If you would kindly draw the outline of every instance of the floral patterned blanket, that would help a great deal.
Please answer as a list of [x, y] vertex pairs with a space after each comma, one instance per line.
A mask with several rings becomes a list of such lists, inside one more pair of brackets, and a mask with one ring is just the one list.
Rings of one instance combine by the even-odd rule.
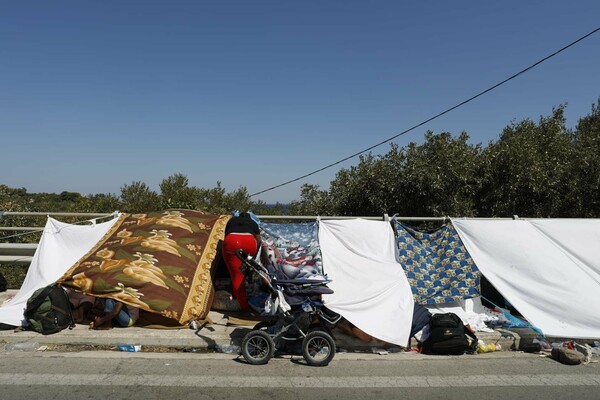
[[190, 210], [168, 210], [141, 214], [124, 214], [103, 239], [61, 277], [58, 283], [89, 295], [114, 299], [168, 319], [175, 325], [185, 325], [191, 321], [204, 319], [209, 311], [214, 291], [211, 278], [211, 269], [217, 255], [217, 243], [223, 239], [225, 225], [229, 217], [206, 214]]

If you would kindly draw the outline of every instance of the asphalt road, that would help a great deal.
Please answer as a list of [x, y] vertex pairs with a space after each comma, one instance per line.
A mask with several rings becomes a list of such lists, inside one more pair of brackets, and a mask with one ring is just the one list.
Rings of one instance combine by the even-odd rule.
[[245, 398], [328, 399], [402, 398], [419, 399], [571, 399], [600, 399], [600, 364], [596, 362], [585, 365], [567, 366], [537, 355], [509, 352], [459, 356], [427, 356], [405, 353], [381, 355], [371, 354], [338, 354], [329, 367], [307, 367], [301, 357], [274, 358], [266, 366], [251, 366], [231, 355], [222, 354], [166, 353], [125, 353], [105, 351], [62, 352], [0, 352], [0, 397], [5, 400], [10, 399], [214, 399]]

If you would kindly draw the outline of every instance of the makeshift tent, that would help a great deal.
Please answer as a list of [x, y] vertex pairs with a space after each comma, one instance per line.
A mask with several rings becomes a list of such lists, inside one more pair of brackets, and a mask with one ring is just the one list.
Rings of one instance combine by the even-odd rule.
[[319, 235], [324, 271], [332, 281], [328, 286], [335, 292], [330, 295], [323, 295], [325, 305], [330, 309], [340, 314], [357, 327], [377, 339], [402, 346], [407, 345], [411, 328], [414, 302], [409, 284], [403, 269], [398, 260], [393, 230], [389, 222], [358, 219], [349, 220], [320, 220], [319, 225]]
[[57, 281], [63, 285], [94, 296], [111, 298], [163, 317], [163, 325], [185, 325], [191, 321], [205, 318], [209, 310], [214, 292], [211, 276], [212, 265], [217, 255], [217, 243], [223, 238], [225, 225], [229, 217], [212, 215], [190, 210], [169, 210], [144, 214], [122, 215], [103, 240], [95, 245]]
[[448, 303], [479, 296], [480, 275], [477, 268], [453, 226], [449, 223], [432, 232], [421, 232], [397, 221], [393, 221], [396, 230], [400, 261], [405, 271], [412, 290], [415, 302], [422, 304], [437, 304]]
[[571, 338], [600, 338], [600, 319], [597, 314], [600, 309], [600, 249], [598, 245], [600, 237], [600, 220], [545, 220], [541, 221], [515, 220], [484, 220], [454, 219], [452, 222], [481, 272], [492, 284], [525, 318], [546, 335]]
[[49, 284], [54, 282], [64, 274], [67, 269], [83, 256], [116, 224], [119, 219], [115, 218], [106, 222], [89, 225], [77, 225], [64, 223], [49, 217], [21, 288], [11, 300], [0, 308], [0, 323], [20, 327], [24, 318], [23, 314], [27, 301], [34, 291]]

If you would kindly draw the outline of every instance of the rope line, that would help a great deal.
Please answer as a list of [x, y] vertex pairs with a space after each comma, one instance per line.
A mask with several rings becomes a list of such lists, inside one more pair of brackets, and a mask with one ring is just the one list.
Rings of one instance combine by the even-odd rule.
[[254, 193], [249, 196], [252, 197], [281, 187], [308, 177], [323, 171], [350, 159], [354, 158], [364, 153], [380, 146], [415, 129], [424, 125], [466, 104], [491, 91], [525, 73], [551, 58], [555, 56], [597, 32], [600, 31], [600, 26], [590, 32], [540, 60], [494, 85], [463, 101], [429, 118], [424, 121], [413, 126], [393, 136], [363, 150], [358, 152], [299, 177]]

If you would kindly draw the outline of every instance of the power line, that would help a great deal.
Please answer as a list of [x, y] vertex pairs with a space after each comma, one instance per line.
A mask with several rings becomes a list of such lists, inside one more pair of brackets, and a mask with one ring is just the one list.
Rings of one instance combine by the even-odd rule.
[[271, 187], [250, 195], [252, 197], [275, 189], [292, 183], [313, 175], [337, 165], [382, 145], [413, 130], [426, 124], [464, 105], [489, 92], [517, 77], [521, 75], [576, 44], [597, 32], [600, 31], [600, 26], [592, 31], [565, 46], [551, 54], [541, 59], [533, 64], [475, 95], [429, 118], [424, 121], [405, 130], [393, 136], [363, 150], [358, 152], [299, 177]]

